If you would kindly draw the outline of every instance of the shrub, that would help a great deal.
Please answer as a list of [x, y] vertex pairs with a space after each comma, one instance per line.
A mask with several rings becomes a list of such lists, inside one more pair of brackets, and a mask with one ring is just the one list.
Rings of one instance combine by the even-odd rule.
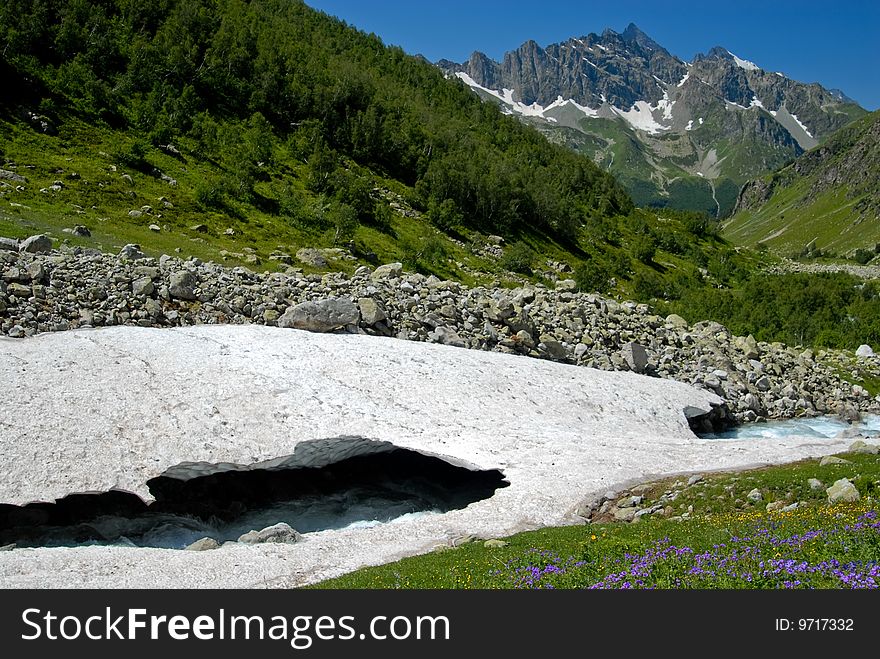
[[502, 267], [510, 271], [530, 276], [533, 272], [533, 266], [536, 258], [536, 254], [532, 248], [522, 241], [518, 241], [506, 249], [499, 262]]

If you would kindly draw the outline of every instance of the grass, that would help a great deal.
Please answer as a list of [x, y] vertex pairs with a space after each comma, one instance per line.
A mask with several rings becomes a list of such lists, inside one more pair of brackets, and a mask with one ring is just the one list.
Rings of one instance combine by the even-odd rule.
[[[680, 519], [648, 514], [637, 523], [597, 523], [529, 531], [506, 538], [504, 547], [488, 547], [477, 541], [380, 566], [367, 568], [318, 584], [318, 588], [682, 588], [830, 588], [877, 587], [880, 583], [880, 521], [876, 497], [880, 491], [880, 456], [854, 453], [842, 456], [851, 463], [820, 466], [815, 458], [791, 464], [739, 472], [710, 474], [690, 487], [679, 477], [654, 482], [644, 493], [643, 507], [664, 498], [667, 511]], [[861, 492], [860, 502], [827, 505], [825, 487], [842, 478], [849, 478]], [[767, 502], [801, 503], [791, 511], [766, 512]], [[814, 477], [823, 482], [822, 489], [812, 490], [806, 481]], [[747, 494], [757, 488], [763, 499], [753, 504]]]

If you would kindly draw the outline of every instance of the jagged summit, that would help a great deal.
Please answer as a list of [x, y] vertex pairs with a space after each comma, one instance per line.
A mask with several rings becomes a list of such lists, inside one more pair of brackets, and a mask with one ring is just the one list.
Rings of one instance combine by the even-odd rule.
[[631, 22], [621, 33], [608, 29], [543, 47], [530, 39], [497, 62], [477, 51], [464, 64], [438, 63], [448, 74], [457, 76], [487, 100], [500, 103], [503, 112], [520, 116], [554, 139], [590, 155], [595, 161], [618, 176], [639, 204], [704, 210], [722, 217], [732, 211], [740, 186], [748, 180], [776, 168], [822, 141], [825, 137], [866, 112], [841, 92], [795, 81], [781, 73], [771, 71], [721, 45], [684, 63]]

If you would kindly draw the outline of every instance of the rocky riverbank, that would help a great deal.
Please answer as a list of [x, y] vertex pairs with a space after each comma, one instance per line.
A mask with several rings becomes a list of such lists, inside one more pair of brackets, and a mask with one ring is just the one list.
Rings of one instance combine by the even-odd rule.
[[735, 336], [717, 322], [701, 322], [690, 325], [679, 316], [657, 317], [648, 306], [577, 292], [574, 280], [560, 280], [552, 290], [539, 285], [508, 289], [473, 287], [403, 271], [400, 263], [359, 269], [350, 277], [340, 273], [305, 275], [291, 267], [287, 273], [258, 273], [242, 267], [229, 268], [195, 259], [184, 261], [164, 254], [160, 259], [146, 258], [137, 246], [127, 245], [117, 256], [80, 248], [53, 250], [49, 238], [33, 237], [20, 243], [0, 238], [0, 331], [11, 338], [91, 326], [130, 325], [161, 327], [207, 324], [259, 324], [324, 331], [367, 333], [482, 350], [511, 353], [608, 370], [628, 370], [696, 385], [720, 395], [739, 421], [832, 413], [852, 416], [880, 409], [880, 403], [861, 387], [847, 383], [838, 375], [845, 362], [839, 356], [755, 341], [752, 337]]

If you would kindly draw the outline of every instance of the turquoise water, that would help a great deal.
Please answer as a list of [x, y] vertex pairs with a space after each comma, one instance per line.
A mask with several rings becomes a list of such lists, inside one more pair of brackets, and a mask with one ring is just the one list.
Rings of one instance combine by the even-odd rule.
[[836, 437], [841, 431], [852, 429], [867, 435], [880, 435], [880, 415], [866, 415], [860, 423], [851, 424], [833, 416], [823, 416], [812, 418], [801, 418], [742, 424], [741, 426], [719, 433], [700, 434], [701, 437], [711, 439], [773, 439], [793, 436], [823, 438], [828, 439]]

